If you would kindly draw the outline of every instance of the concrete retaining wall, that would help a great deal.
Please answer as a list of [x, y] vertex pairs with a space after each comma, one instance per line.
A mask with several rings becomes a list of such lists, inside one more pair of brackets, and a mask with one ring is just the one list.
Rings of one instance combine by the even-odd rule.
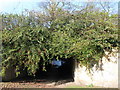
[[[97, 69], [97, 71], [95, 66], [91, 69], [93, 70], [91, 74], [87, 71], [86, 72], [86, 68], [85, 67], [81, 67], [78, 63], [78, 66], [76, 66], [74, 74], [74, 79], [75, 83], [80, 85], [81, 84], [87, 85], [91, 85], [91, 84], [95, 86], [108, 87], [114, 88], [118, 88], [118, 54], [116, 50], [113, 50], [113, 52], [109, 54], [109, 52], [106, 52], [106, 57], [105, 55], [102, 59], [102, 69], [104, 70]], [[101, 62], [98, 63], [101, 64]]]
[[[15, 71], [16, 73], [15, 67], [8, 67], [10, 68], [6, 69], [5, 75], [6, 76], [2, 77], [2, 81], [10, 81], [16, 78], [16, 76]], [[20, 72], [21, 72], [18, 77], [21, 78], [19, 77], [23, 77], [27, 75], [27, 72], [26, 71], [21, 69]]]
[[16, 77], [15, 72], [15, 68], [14, 67], [10, 67], [6, 70], [5, 75], [6, 76], [2, 77], [2, 81], [9, 81], [15, 78]]

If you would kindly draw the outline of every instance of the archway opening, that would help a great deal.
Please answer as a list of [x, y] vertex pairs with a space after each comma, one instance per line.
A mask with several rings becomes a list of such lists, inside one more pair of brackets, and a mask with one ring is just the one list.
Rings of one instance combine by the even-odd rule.
[[74, 73], [75, 63], [74, 59], [70, 58], [68, 59], [64, 59], [56, 60], [54, 59], [50, 64], [46, 65], [46, 71], [42, 71], [42, 67], [40, 66], [41, 67], [37, 70], [36, 74], [36, 78], [39, 79], [45, 79], [54, 81], [58, 81], [62, 80], [71, 81], [69, 82], [74, 81]]
[[46, 71], [43, 71], [42, 60], [39, 64], [39, 68], [36, 73], [35, 76], [31, 76], [26, 73], [26, 74], [23, 75], [26, 77], [19, 77], [12, 80], [14, 83], [14, 81], [17, 82], [15, 81], [20, 82], [43, 82], [41, 83], [45, 82], [52, 83], [50, 82], [55, 82], [55, 84], [58, 84], [56, 85], [70, 82], [73, 82], [74, 80], [74, 74], [75, 64], [75, 60], [71, 58], [67, 59], [65, 59], [55, 60], [55, 59], [50, 63], [46, 65]]

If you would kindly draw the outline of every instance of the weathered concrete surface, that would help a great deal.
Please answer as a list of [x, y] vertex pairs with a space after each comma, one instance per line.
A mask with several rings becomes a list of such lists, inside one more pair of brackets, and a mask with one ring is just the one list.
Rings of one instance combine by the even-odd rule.
[[89, 74], [85, 67], [81, 67], [79, 64], [78, 67], [75, 68], [74, 77], [75, 83], [77, 84], [81, 84], [88, 85], [93, 84], [94, 86], [109, 87], [114, 88], [118, 88], [118, 53], [115, 51], [114, 51], [110, 54], [109, 55], [107, 51], [106, 54], [107, 56], [108, 54], [107, 58], [106, 56], [102, 58], [102, 65], [103, 63], [102, 68], [103, 70], [102, 71], [99, 69], [97, 69], [97, 71], [95, 66], [91, 69], [93, 70], [91, 74]]
[[6, 76], [2, 77], [2, 81], [9, 81], [15, 78], [16, 77], [15, 72], [15, 68], [14, 67], [10, 67], [6, 70], [5, 75]]
[[[5, 76], [2, 77], [2, 81], [8, 81], [12, 80], [16, 78], [16, 76], [15, 71], [16, 73], [15, 67], [8, 67], [10, 68], [6, 69]], [[27, 72], [26, 71], [21, 69], [20, 71], [21, 73], [17, 76], [19, 77], [23, 77], [27, 75]]]

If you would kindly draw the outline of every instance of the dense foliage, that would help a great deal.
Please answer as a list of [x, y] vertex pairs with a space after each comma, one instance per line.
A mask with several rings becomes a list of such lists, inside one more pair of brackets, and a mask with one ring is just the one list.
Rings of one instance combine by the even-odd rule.
[[71, 13], [59, 7], [53, 7], [56, 8], [53, 12], [51, 8], [47, 10], [47, 13], [49, 12], [49, 14], [39, 13], [27, 12], [29, 13], [28, 15], [2, 14], [1, 16], [3, 21], [2, 40], [2, 44], [3, 48], [2, 53], [2, 73], [4, 74], [5, 70], [11, 66], [14, 66], [16, 69], [16, 74], [17, 74], [21, 73], [19, 71], [20, 67], [24, 67], [21, 69], [23, 69], [27, 68], [28, 74], [36, 75], [35, 74], [37, 69], [39, 69], [39, 62], [42, 61], [41, 65], [42, 65], [44, 71], [45, 69], [45, 65], [47, 64], [55, 58], [58, 59], [73, 58], [73, 59], [78, 61], [82, 65], [86, 66], [89, 69], [95, 65], [96, 64], [98, 64], [98, 62], [103, 55], [105, 50], [111, 51], [113, 47], [114, 48], [118, 47], [118, 43], [117, 32], [118, 34], [116, 20], [117, 22], [117, 15], [109, 15], [109, 13], [98, 10], [95, 10], [95, 7], [91, 6], [89, 7], [92, 8], [88, 11], [87, 12], [85, 7], [83, 11], [74, 11], [74, 13]]

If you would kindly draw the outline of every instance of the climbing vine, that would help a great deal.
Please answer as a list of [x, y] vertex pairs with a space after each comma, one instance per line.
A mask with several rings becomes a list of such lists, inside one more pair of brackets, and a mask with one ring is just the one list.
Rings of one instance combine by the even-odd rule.
[[[52, 19], [46, 15], [41, 15], [41, 17], [45, 17], [41, 20], [39, 14], [38, 16], [31, 15], [26, 16], [26, 15], [3, 14], [0, 17], [4, 18], [3, 19], [2, 42], [2, 63], [1, 61], [2, 74], [5, 75], [5, 70], [10, 67], [12, 67], [12, 66], [16, 68], [16, 75], [20, 74], [20, 70], [22, 66], [23, 68], [21, 69], [27, 69], [28, 74], [32, 75], [36, 75], [35, 74], [38, 68], [39, 70], [39, 64], [41, 60], [42, 62], [42, 69], [45, 70], [45, 65], [47, 64], [54, 59], [59, 59], [72, 58], [78, 61], [81, 65], [86, 66], [88, 70], [89, 69], [99, 62], [100, 58], [104, 55], [104, 51], [107, 50], [112, 50], [113, 48], [117, 48], [119, 44], [117, 33], [118, 33], [117, 26], [118, 25], [114, 23], [115, 19], [116, 21], [117, 15], [113, 15], [109, 16], [109, 14], [105, 12], [100, 11], [77, 13], [69, 13], [64, 10], [59, 8], [56, 12], [58, 16], [56, 16]], [[58, 13], [63, 13], [61, 14]]]

